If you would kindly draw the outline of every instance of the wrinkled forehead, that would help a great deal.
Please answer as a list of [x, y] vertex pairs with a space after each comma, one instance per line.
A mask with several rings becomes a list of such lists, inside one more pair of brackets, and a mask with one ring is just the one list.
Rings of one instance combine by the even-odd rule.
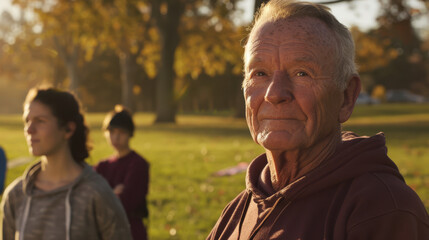
[[275, 44], [279, 46], [286, 46], [289, 44], [298, 42], [321, 50], [321, 54], [327, 54], [334, 55], [337, 51], [337, 42], [333, 31], [322, 21], [316, 18], [304, 16], [306, 17], [293, 17], [284, 19], [280, 19], [273, 22], [270, 21], [259, 23], [253, 27], [249, 35], [248, 41], [245, 47], [245, 53], [244, 57], [245, 65], [247, 65], [250, 55], [262, 45], [269, 41], [271, 44]]

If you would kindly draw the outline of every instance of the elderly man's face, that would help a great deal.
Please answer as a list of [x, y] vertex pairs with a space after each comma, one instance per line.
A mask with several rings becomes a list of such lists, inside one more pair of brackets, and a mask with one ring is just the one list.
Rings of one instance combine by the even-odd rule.
[[318, 19], [307, 17], [283, 20], [273, 23], [266, 23], [257, 28], [250, 36], [246, 51], [244, 94], [246, 102], [246, 115], [249, 128], [254, 140], [268, 150], [285, 150], [306, 149], [333, 134], [339, 133], [340, 129], [339, 115], [343, 97], [342, 91], [338, 88], [333, 78], [335, 70], [336, 43], [332, 31]]

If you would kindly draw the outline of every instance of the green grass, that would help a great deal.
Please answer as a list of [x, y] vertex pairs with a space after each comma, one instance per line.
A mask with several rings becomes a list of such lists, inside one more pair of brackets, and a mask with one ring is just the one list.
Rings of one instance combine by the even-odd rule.
[[[213, 172], [236, 165], [240, 162], [248, 162], [264, 150], [251, 140], [245, 121], [223, 116], [179, 115], [177, 125], [168, 124], [152, 125], [154, 118], [153, 114], [138, 114], [134, 117], [137, 124], [137, 131], [131, 143], [133, 148], [147, 158], [151, 165], [150, 173], [151, 177], [149, 198], [150, 218], [149, 234], [151, 239], [204, 239], [216, 221], [223, 207], [244, 188], [244, 173], [228, 177], [213, 177]], [[409, 184], [419, 195], [429, 210], [429, 105], [379, 105], [375, 106], [358, 106], [349, 122], [344, 126], [344, 130], [351, 130], [363, 135], [372, 135], [381, 131], [385, 133], [390, 156], [397, 164]], [[29, 156], [22, 132], [22, 121], [20, 116], [14, 115], [0, 116], [0, 144], [6, 149], [9, 159]], [[87, 114], [87, 120], [91, 128], [91, 138], [94, 146], [89, 163], [93, 164], [112, 153], [100, 130], [104, 114]], [[9, 170], [7, 177], [7, 184], [23, 172], [25, 165]]]

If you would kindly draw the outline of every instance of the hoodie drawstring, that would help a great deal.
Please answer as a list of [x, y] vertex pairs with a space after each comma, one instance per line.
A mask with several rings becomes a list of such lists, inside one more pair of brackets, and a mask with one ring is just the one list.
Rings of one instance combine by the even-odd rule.
[[[69, 188], [65, 199], [65, 222], [66, 236], [66, 240], [70, 240], [70, 236], [71, 216], [71, 212], [70, 197], [72, 189], [73, 188]], [[27, 196], [25, 205], [23, 218], [21, 226], [19, 233], [19, 240], [24, 240], [24, 233], [30, 210], [31, 202], [32, 198], [31, 196]]]
[[24, 240], [24, 233], [26, 225], [30, 210], [31, 202], [32, 198], [31, 196], [27, 196], [26, 198], [26, 202], [24, 212], [23, 218], [21, 226], [19, 233], [19, 240]]
[[72, 189], [73, 188], [69, 188], [65, 199], [65, 222], [66, 236], [66, 240], [70, 240], [70, 234], [71, 218], [71, 214], [70, 197]]

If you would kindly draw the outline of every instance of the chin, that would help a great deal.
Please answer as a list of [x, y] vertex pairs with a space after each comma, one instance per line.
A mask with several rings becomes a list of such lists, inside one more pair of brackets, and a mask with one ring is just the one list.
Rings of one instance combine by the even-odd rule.
[[119, 146], [113, 146], [113, 148], [116, 149], [114, 150], [119, 152], [124, 148], [122, 148]]
[[295, 149], [297, 149], [299, 146], [300, 145], [295, 142], [291, 142], [291, 140], [289, 139], [269, 139], [269, 138], [262, 140], [258, 140], [258, 144], [262, 146], [264, 148], [271, 151], [287, 151]]
[[298, 145], [288, 144], [282, 143], [284, 144], [278, 144], [262, 143], [264, 144], [259, 144], [265, 149], [271, 151], [283, 151], [281, 152], [296, 150], [294, 149], [298, 149]]
[[45, 154], [35, 151], [30, 151], [30, 153], [32, 156], [39, 157], [44, 155]]
[[46, 151], [45, 150], [31, 147], [30, 149], [29, 147], [29, 153], [33, 156], [38, 157], [46, 155]]

